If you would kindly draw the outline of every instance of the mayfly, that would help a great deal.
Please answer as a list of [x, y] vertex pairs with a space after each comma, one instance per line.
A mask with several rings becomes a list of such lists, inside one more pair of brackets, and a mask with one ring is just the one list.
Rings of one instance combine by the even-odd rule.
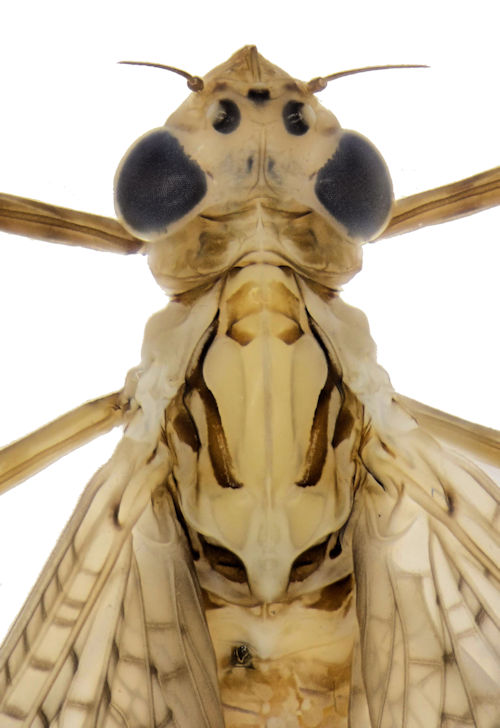
[[225, 728], [366, 728], [428, 726], [495, 728], [500, 720], [498, 488], [475, 461], [500, 465], [499, 434], [430, 409], [395, 393], [378, 363], [364, 314], [342, 303], [339, 290], [361, 267], [361, 243], [472, 212], [500, 202], [498, 169], [394, 204], [390, 177], [380, 154], [364, 136], [345, 130], [314, 96], [333, 76], [298, 82], [260, 56], [250, 45], [202, 78], [187, 75], [192, 94], [164, 125], [142, 136], [125, 155], [115, 178], [116, 207], [120, 222], [6, 195], [0, 196], [2, 229], [48, 240], [122, 252], [147, 252], [153, 274], [172, 301], [146, 325], [141, 364], [129, 373], [123, 390], [85, 405], [1, 451], [0, 474], [3, 489], [9, 488], [66, 452], [122, 422], [125, 433], [110, 461], [92, 479], [2, 649], [0, 665], [0, 727], [93, 726]]

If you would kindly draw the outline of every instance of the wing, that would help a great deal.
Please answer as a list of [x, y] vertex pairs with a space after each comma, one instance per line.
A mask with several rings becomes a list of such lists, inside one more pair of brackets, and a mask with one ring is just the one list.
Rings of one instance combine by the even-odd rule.
[[500, 432], [496, 430], [467, 421], [439, 410], [407, 397], [397, 394], [396, 399], [409, 413], [423, 429], [448, 448], [454, 450], [484, 467], [493, 467], [492, 474], [496, 483], [500, 482]]
[[416, 426], [401, 434], [382, 432], [371, 425], [361, 455], [369, 474], [358, 495], [355, 511], [357, 517], [353, 545], [357, 592], [357, 609], [361, 635], [360, 658], [363, 679], [372, 725], [429, 726], [465, 725], [487, 728], [498, 726], [500, 698], [500, 600], [498, 522], [498, 492], [489, 477], [469, 462], [444, 449]]
[[4, 728], [23, 726], [158, 726], [170, 723], [188, 728], [194, 724], [209, 727], [221, 725], [215, 665], [190, 554], [174, 512], [165, 483], [169, 468], [169, 455], [165, 445], [159, 444], [153, 456], [124, 438], [110, 462], [91, 481], [42, 575], [3, 648], [5, 659], [1, 668], [0, 713]]
[[172, 724], [180, 728], [223, 726], [215, 664], [189, 548], [175, 514], [167, 486], [172, 459], [162, 436], [165, 409], [183, 382], [188, 360], [217, 310], [217, 287], [192, 304], [172, 303], [147, 323], [141, 368], [130, 374], [125, 389], [131, 396], [131, 413], [124, 436], [108, 464], [90, 482], [30, 597], [3, 645], [0, 663], [0, 722], [3, 728], [91, 727], [156, 728]]
[[[465, 450], [478, 458], [485, 453], [476, 445], [485, 433], [471, 425], [446, 424], [447, 416], [436, 417], [441, 423], [439, 440], [431, 435], [431, 423], [421, 427], [393, 391], [386, 373], [376, 364], [375, 351], [364, 315], [338, 299], [322, 300], [304, 289], [306, 304], [342, 363], [344, 380], [364, 404], [365, 430], [360, 456], [367, 473], [356, 494], [353, 511], [353, 553], [360, 637], [354, 657], [350, 717], [352, 728], [442, 728], [495, 728], [500, 722], [500, 599], [499, 488], [486, 472], [460, 454]], [[500, 456], [495, 456], [498, 433], [492, 433], [487, 447], [489, 464], [500, 466]], [[467, 447], [461, 447], [457, 427]], [[444, 447], [441, 442], [453, 444], [453, 450]]]

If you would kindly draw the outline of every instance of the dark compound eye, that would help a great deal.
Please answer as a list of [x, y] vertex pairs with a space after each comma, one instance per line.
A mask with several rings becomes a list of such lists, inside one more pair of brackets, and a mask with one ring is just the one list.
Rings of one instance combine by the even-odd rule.
[[240, 124], [241, 114], [237, 105], [231, 99], [220, 99], [211, 109], [212, 120], [211, 118], [213, 128], [218, 132], [224, 134], [228, 134], [236, 130]]
[[310, 125], [306, 117], [305, 104], [294, 100], [287, 102], [283, 109], [282, 115], [286, 130], [291, 134], [298, 136], [305, 134], [309, 129]]
[[169, 225], [185, 216], [202, 200], [206, 193], [207, 187], [205, 174], [196, 162], [186, 154], [178, 140], [167, 129], [161, 128], [151, 132], [138, 141], [125, 158], [115, 181], [115, 195], [117, 210], [128, 225], [139, 235], [159, 234], [167, 229]]
[[320, 202], [332, 216], [345, 226], [349, 235], [358, 240], [370, 240], [381, 230], [390, 212], [393, 198], [391, 181], [385, 163], [377, 149], [365, 138], [354, 132], [344, 131], [334, 154], [318, 172], [315, 185], [315, 193]]

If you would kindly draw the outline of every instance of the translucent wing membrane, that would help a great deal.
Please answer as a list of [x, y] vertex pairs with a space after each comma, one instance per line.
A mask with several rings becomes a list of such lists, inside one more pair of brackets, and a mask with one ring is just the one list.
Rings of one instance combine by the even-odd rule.
[[[357, 493], [353, 510], [353, 557], [360, 638], [354, 661], [351, 716], [351, 725], [390, 726], [469, 726], [492, 728], [498, 724], [498, 707], [500, 699], [500, 598], [499, 487], [485, 472], [458, 453], [457, 440], [452, 432], [455, 453], [441, 446], [401, 407], [384, 371], [375, 363], [375, 350], [363, 315], [337, 299], [328, 304], [306, 294], [307, 304], [341, 359], [345, 380], [365, 405], [366, 429], [360, 455], [367, 474]], [[488, 461], [500, 469], [500, 453], [491, 442]], [[442, 428], [442, 440], [446, 442], [446, 430]]]
[[[216, 291], [202, 299], [201, 306], [172, 304], [149, 322], [149, 346], [145, 349], [142, 368], [133, 373], [132, 415], [126, 433], [108, 464], [91, 480], [39, 580], [3, 646], [0, 670], [0, 712], [2, 727], [37, 726], [132, 726], [189, 725], [222, 726], [213, 654], [192, 565], [192, 558], [165, 487], [171, 465], [169, 452], [161, 437], [162, 414], [181, 383], [194, 346], [216, 311]], [[165, 333], [176, 354], [165, 357], [163, 337]]]
[[462, 453], [466, 458], [471, 458], [481, 464], [489, 464], [495, 468], [500, 468], [500, 433], [496, 430], [472, 423], [429, 406], [398, 394], [397, 399], [417, 421], [426, 430], [445, 445]]
[[190, 554], [163, 484], [168, 470], [169, 460], [165, 446], [137, 448], [125, 438], [110, 461], [90, 483], [50, 561], [3, 649], [7, 657], [2, 667], [2, 701], [0, 711], [3, 726], [128, 726], [191, 725], [190, 720], [196, 718], [196, 725], [209, 727], [221, 725], [214, 661]]
[[500, 646], [498, 580], [498, 506], [494, 498], [494, 485], [480, 470], [455, 458], [419, 432], [412, 432], [398, 440], [373, 435], [363, 452], [363, 458], [371, 475], [358, 505], [360, 517], [353, 541], [364, 682], [373, 725], [452, 725], [457, 724], [491, 727], [497, 724], [500, 674], [499, 653]]

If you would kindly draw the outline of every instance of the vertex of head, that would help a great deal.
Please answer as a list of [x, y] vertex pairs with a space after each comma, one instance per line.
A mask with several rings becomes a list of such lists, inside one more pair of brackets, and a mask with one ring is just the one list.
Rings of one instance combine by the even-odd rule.
[[[244, 47], [231, 56], [227, 61], [210, 71], [204, 78], [204, 88], [202, 93], [211, 94], [229, 87], [234, 91], [259, 103], [268, 98], [276, 98], [285, 90], [291, 90], [292, 86], [299, 94], [310, 95], [306, 84], [294, 78], [277, 66], [271, 63], [258, 52], [256, 46], [249, 45]], [[250, 90], [254, 94], [249, 94]]]

